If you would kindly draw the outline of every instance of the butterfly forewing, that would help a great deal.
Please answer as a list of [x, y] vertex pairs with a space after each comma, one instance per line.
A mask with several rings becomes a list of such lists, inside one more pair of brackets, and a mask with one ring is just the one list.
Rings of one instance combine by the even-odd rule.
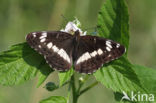
[[125, 51], [125, 47], [120, 44], [116, 42], [106, 39], [95, 36], [81, 36], [79, 40], [79, 42], [77, 46], [75, 52], [76, 50], [74, 57], [73, 57], [75, 60], [74, 64], [75, 70], [81, 73], [92, 73], [94, 72], [104, 64], [109, 62], [120, 57]]
[[61, 71], [65, 71], [71, 68], [72, 64], [72, 47], [73, 49], [72, 41], [73, 36], [71, 34], [63, 32], [58, 31], [54, 32], [56, 31], [52, 32], [33, 32], [27, 35], [26, 39], [29, 45], [41, 54], [44, 55], [45, 58], [47, 62], [50, 66], [51, 67], [57, 70]]
[[94, 72], [104, 64], [109, 62], [122, 56], [125, 51], [125, 47], [118, 43], [107, 39], [95, 36], [80, 36], [79, 31], [76, 31], [74, 36], [68, 33], [59, 31], [55, 31], [53, 32], [35, 32], [28, 34], [26, 38], [29, 45], [41, 54], [44, 55], [45, 58], [48, 64], [53, 68], [60, 71], [65, 71], [70, 69], [72, 65], [72, 62], [74, 62], [74, 69], [79, 72], [82, 73], [92, 73]]

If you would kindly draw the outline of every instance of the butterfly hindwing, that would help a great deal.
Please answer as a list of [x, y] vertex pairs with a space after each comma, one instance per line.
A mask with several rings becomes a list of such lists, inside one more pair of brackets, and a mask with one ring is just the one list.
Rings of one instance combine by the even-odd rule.
[[41, 54], [44, 55], [45, 58], [47, 62], [50, 66], [51, 67], [57, 70], [61, 71], [65, 71], [70, 69], [72, 65], [72, 47], [73, 49], [72, 40], [73, 36], [71, 34], [59, 31], [55, 31], [51, 32], [33, 32], [27, 35], [26, 39], [29, 45]]
[[102, 38], [95, 36], [91, 36], [87, 35], [89, 36], [81, 36], [79, 40], [79, 42], [76, 48], [76, 52], [73, 58], [75, 59], [74, 66], [76, 71], [80, 72], [81, 73], [92, 73], [94, 72], [104, 64], [109, 62], [120, 57], [125, 51], [125, 47], [120, 44], [111, 40], [105, 39], [106, 38]]
[[74, 62], [74, 67], [75, 71], [77, 71], [81, 73], [92, 73], [94, 72], [104, 64], [118, 58], [123, 55], [125, 51], [125, 47], [122, 45], [118, 43], [111, 40], [95, 36], [88, 36], [90, 35], [84, 36], [80, 36], [79, 31], [75, 32], [74, 36], [68, 33], [59, 31], [54, 31], [52, 32], [34, 32], [27, 35], [26, 39], [29, 45], [41, 54], [44, 55], [45, 58], [50, 67], [60, 71], [65, 71], [70, 69], [72, 65], [72, 62]]

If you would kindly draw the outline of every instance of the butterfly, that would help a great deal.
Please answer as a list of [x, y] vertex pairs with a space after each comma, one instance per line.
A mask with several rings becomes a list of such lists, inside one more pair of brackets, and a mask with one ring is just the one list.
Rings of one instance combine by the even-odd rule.
[[[32, 32], [27, 35], [26, 38], [27, 43], [34, 49], [42, 55], [43, 55], [46, 61], [49, 65], [52, 68], [59, 71], [68, 71], [72, 66], [73, 64], [75, 71], [76, 71], [80, 73], [92, 74], [94, 72], [106, 63], [118, 58], [124, 54], [126, 50], [124, 46], [119, 43], [116, 42], [108, 39], [96, 36], [86, 35], [81, 35], [82, 31], [73, 24], [72, 23], [68, 23], [66, 31], [50, 31]], [[71, 31], [75, 34], [73, 35], [68, 31]]]

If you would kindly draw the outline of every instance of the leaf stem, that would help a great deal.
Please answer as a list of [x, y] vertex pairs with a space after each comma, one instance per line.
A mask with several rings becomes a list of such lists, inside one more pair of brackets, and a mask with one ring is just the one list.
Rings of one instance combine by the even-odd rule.
[[80, 92], [78, 96], [82, 95], [82, 94], [92, 88], [98, 84], [97, 80], [96, 82], [95, 82], [81, 91]]
[[79, 79], [79, 86], [77, 90], [77, 93], [79, 93], [81, 88], [88, 79], [89, 77], [87, 74], [83, 79], [85, 80], [81, 81]]
[[97, 85], [99, 83], [97, 81], [93, 83], [81, 91], [80, 90], [83, 85], [86, 81], [87, 79], [88, 81], [88, 76], [85, 76], [84, 81], [83, 82], [79, 82], [79, 86], [77, 90], [75, 84], [75, 78], [73, 74], [70, 81], [70, 85], [72, 89], [72, 91], [73, 99], [72, 97], [73, 101], [72, 103], [77, 103], [79, 96], [83, 94], [85, 92]]

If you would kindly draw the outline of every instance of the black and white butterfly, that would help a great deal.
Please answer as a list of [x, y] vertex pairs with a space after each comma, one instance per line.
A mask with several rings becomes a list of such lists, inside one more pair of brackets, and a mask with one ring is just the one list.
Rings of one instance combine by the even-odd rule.
[[100, 37], [87, 35], [85, 36], [80, 36], [80, 34], [79, 30], [76, 30], [73, 35], [69, 33], [60, 31], [45, 32], [47, 31], [39, 32], [33, 32], [28, 34], [26, 38], [27, 41], [29, 45], [41, 54], [45, 56], [44, 57], [47, 62], [50, 66], [50, 67], [59, 71], [66, 71], [70, 69], [73, 64], [75, 71], [77, 71], [81, 73], [85, 73], [90, 74], [94, 72], [104, 64], [118, 58], [123, 55], [125, 51], [125, 47], [122, 45], [118, 43], [111, 40]]

